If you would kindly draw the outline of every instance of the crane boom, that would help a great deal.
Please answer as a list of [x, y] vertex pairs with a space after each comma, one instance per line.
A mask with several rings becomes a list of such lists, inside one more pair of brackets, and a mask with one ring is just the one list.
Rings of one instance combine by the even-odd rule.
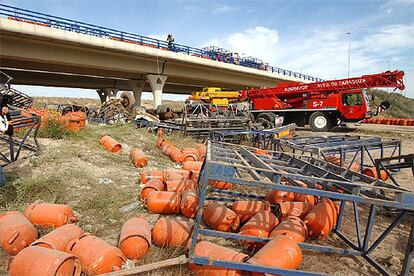
[[328, 94], [337, 93], [344, 90], [348, 90], [370, 88], [397, 88], [401, 90], [405, 88], [403, 81], [404, 71], [389, 71], [378, 74], [364, 75], [360, 77], [326, 81], [306, 84], [290, 83], [283, 83], [276, 87], [272, 88], [268, 88], [252, 89], [247, 91], [249, 98], [253, 99], [256, 98], [283, 97], [289, 97], [297, 95], [306, 94], [309, 96], [323, 94]]

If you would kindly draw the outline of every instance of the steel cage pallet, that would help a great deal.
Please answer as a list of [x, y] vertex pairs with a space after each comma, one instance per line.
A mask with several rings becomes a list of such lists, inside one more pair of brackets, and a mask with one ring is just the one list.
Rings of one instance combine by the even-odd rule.
[[[409, 191], [366, 176], [357, 172], [353, 172], [322, 160], [309, 157], [307, 161], [282, 152], [273, 152], [273, 156], [255, 154], [252, 148], [219, 142], [208, 141], [206, 159], [202, 167], [198, 182], [199, 206], [192, 238], [189, 256], [191, 263], [202, 265], [213, 265], [235, 269], [285, 275], [315, 275], [315, 273], [303, 271], [282, 269], [227, 261], [213, 260], [194, 255], [194, 249], [199, 235], [210, 236], [240, 240], [267, 241], [266, 239], [219, 231], [204, 229], [200, 227], [203, 207], [206, 200], [233, 201], [237, 198], [262, 198], [258, 195], [226, 191], [212, 190], [216, 194], [223, 195], [228, 197], [207, 196], [208, 183], [210, 179], [230, 182], [239, 185], [256, 188], [280, 190], [313, 195], [340, 201], [340, 209], [337, 224], [333, 232], [350, 248], [342, 248], [304, 243], [298, 245], [303, 249], [363, 257], [367, 262], [384, 275], [390, 275], [370, 254], [389, 234], [403, 219], [408, 217], [411, 229], [408, 238], [405, 255], [400, 275], [408, 275], [413, 255], [414, 218], [410, 217], [414, 209], [414, 194]], [[370, 240], [375, 220], [376, 211], [380, 208], [392, 208], [398, 211], [396, 217], [391, 223], [374, 242], [370, 244]], [[357, 243], [352, 242], [341, 230], [342, 223], [345, 215], [346, 201], [353, 207], [353, 218], [355, 225]], [[366, 227], [364, 232], [361, 226], [358, 204], [369, 207], [369, 213]], [[325, 190], [315, 188], [315, 182], [323, 186]], [[303, 181], [309, 187], [304, 187], [297, 180]], [[282, 178], [290, 184], [284, 186]], [[245, 174], [251, 176], [247, 180]], [[342, 189], [342, 192], [338, 192], [338, 188]], [[263, 183], [263, 177], [267, 181]]]
[[[8, 149], [4, 152], [0, 152], [0, 160], [3, 164], [0, 166], [5, 166], [19, 159], [21, 152], [25, 150], [32, 152], [35, 154], [40, 150], [40, 146], [37, 139], [37, 134], [39, 130], [40, 126], [40, 118], [36, 114], [14, 107], [10, 107], [10, 111], [12, 120], [12, 124], [15, 131], [20, 130], [22, 134], [21, 138], [15, 138], [11, 135], [0, 133], [0, 142]], [[28, 143], [28, 140], [31, 136], [32, 133], [32, 137], [33, 143]], [[25, 115], [21, 114], [25, 112]]]
[[[295, 154], [314, 156], [318, 158], [327, 160], [327, 157], [332, 155], [340, 157], [340, 165], [342, 166], [345, 162], [347, 158], [351, 160], [347, 165], [348, 169], [357, 162], [360, 164], [360, 172], [362, 172], [365, 167], [375, 167], [375, 159], [374, 154], [378, 153], [380, 158], [389, 157], [393, 157], [397, 155], [401, 155], [402, 149], [402, 145], [400, 139], [391, 139], [385, 140], [379, 137], [367, 136], [333, 135], [331, 136], [324, 136], [289, 138], [284, 138], [276, 140], [274, 145], [273, 150], [286, 152], [290, 149], [294, 155]], [[385, 150], [389, 149], [391, 153], [385, 157]]]

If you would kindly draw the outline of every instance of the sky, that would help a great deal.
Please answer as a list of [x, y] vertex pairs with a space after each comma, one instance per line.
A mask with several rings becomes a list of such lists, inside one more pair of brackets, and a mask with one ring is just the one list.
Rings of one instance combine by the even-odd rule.
[[[195, 1], [182, 0], [172, 1], [134, 1], [92, 0], [64, 1], [57, 0], [41, 1], [0, 0], [1, 3], [129, 32], [164, 39], [170, 33], [174, 34], [176, 43], [197, 47], [214, 45], [249, 56], [257, 57], [275, 66], [326, 79], [338, 79], [347, 77], [349, 40], [351, 45], [350, 76], [379, 73], [389, 69], [405, 71], [405, 95], [414, 99], [414, 0], [354, 1]], [[96, 92], [77, 89], [66, 89], [20, 86], [16, 88], [34, 96], [43, 95], [48, 96], [97, 97]], [[165, 99], [183, 99], [187, 96], [180, 97], [166, 94]], [[144, 93], [144, 99], [152, 99], [151, 93]]]

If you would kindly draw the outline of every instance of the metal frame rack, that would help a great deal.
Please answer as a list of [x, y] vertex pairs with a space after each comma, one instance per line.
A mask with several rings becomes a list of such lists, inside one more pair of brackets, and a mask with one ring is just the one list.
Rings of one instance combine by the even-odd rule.
[[239, 60], [233, 57], [229, 58], [228, 52], [221, 53], [224, 49], [213, 48], [201, 49], [189, 46], [173, 43], [172, 47], [169, 46], [167, 41], [152, 38], [104, 27], [64, 18], [28, 10], [2, 4], [0, 4], [0, 16], [8, 18], [12, 20], [20, 21], [37, 25], [95, 36], [133, 44], [140, 45], [163, 50], [177, 52], [197, 57], [209, 59], [242, 66], [255, 68], [282, 75], [291, 76], [302, 79], [316, 82], [322, 79], [315, 77], [300, 73], [287, 70], [273, 66], [264, 66], [261, 68], [255, 64], [238, 62]]
[[380, 172], [380, 170], [384, 170], [393, 183], [397, 186], [401, 186], [398, 182], [394, 177], [392, 173], [392, 171], [398, 171], [398, 170], [406, 168], [411, 169], [413, 175], [414, 177], [414, 154], [409, 154], [405, 155], [401, 155], [392, 157], [387, 157], [376, 159], [375, 160], [375, 165], [377, 172], [378, 176]]
[[[328, 160], [327, 157], [332, 155], [340, 157], [340, 165], [342, 166], [346, 160], [351, 160], [347, 163], [348, 169], [351, 168], [354, 163], [358, 162], [362, 172], [365, 167], [375, 167], [375, 153], [379, 154], [379, 158], [389, 157], [393, 157], [397, 155], [401, 155], [402, 149], [402, 145], [400, 139], [388, 139], [386, 140], [379, 137], [367, 136], [333, 135], [331, 136], [297, 137], [291, 138], [284, 138], [276, 140], [272, 149], [277, 151], [288, 152], [302, 156], [307, 155], [321, 159]], [[392, 151], [388, 154], [384, 151], [386, 150]]]
[[[348, 248], [306, 243], [298, 243], [302, 249], [335, 254], [358, 256], [363, 258], [383, 275], [390, 275], [371, 254], [384, 240], [396, 226], [402, 223], [404, 218], [408, 218], [410, 230], [408, 237], [404, 259], [402, 263], [401, 275], [408, 275], [412, 261], [414, 246], [414, 220], [411, 216], [414, 210], [414, 193], [366, 176], [357, 172], [353, 172], [319, 159], [309, 157], [305, 160], [283, 152], [272, 152], [272, 156], [256, 154], [253, 148], [219, 142], [209, 141], [207, 145], [207, 153], [198, 182], [199, 208], [193, 233], [189, 256], [190, 262], [194, 264], [216, 266], [241, 270], [284, 275], [316, 275], [317, 273], [295, 270], [290, 270], [229, 261], [210, 259], [194, 255], [194, 249], [199, 236], [212, 236], [218, 238], [264, 242], [270, 240], [262, 238], [206, 229], [201, 227], [202, 210], [206, 200], [212, 200], [230, 202], [244, 197], [253, 198], [261, 198], [259, 191], [278, 190], [312, 195], [340, 201], [340, 208], [337, 225], [333, 231], [343, 242]], [[393, 208], [397, 215], [380, 236], [370, 243], [375, 222], [376, 211], [383, 208]], [[233, 183], [237, 186], [242, 185], [243, 192], [214, 190], [207, 185], [209, 180], [219, 180]], [[340, 229], [345, 218], [353, 220], [356, 234], [351, 237]], [[362, 226], [361, 219], [364, 212], [360, 212], [360, 208], [365, 208], [369, 210], [365, 230]], [[352, 216], [344, 210], [349, 206], [353, 207]], [[316, 182], [324, 188], [318, 189]], [[253, 188], [255, 192], [246, 192]], [[307, 187], [302, 186], [305, 182]]]
[[[21, 138], [17, 138], [7, 134], [0, 133], [1, 150], [0, 155], [0, 162], [2, 162], [2, 166], [5, 166], [17, 160], [20, 156], [22, 151], [26, 150], [35, 154], [40, 150], [40, 147], [37, 138], [37, 134], [39, 130], [40, 126], [40, 120], [39, 116], [26, 110], [24, 110], [14, 107], [10, 107], [11, 120], [12, 125], [14, 131], [19, 131], [21, 134]], [[28, 141], [31, 136], [33, 141], [32, 144]]]
[[251, 146], [263, 149], [273, 148], [273, 146], [278, 138], [278, 136], [281, 132], [288, 131], [296, 129], [296, 124], [293, 123], [288, 125], [279, 127], [274, 129], [262, 130], [231, 130], [215, 131], [211, 132], [209, 137], [211, 141], [229, 142], [238, 144], [242, 141], [249, 141]]

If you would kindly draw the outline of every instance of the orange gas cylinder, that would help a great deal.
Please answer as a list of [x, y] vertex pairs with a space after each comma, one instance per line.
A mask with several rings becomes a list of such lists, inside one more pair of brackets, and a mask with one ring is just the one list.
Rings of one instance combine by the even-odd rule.
[[82, 129], [86, 127], [86, 113], [81, 111], [76, 111], [78, 112], [73, 112], [79, 117], [80, 121], [80, 128]]
[[197, 157], [196, 155], [191, 153], [187, 153], [183, 152], [183, 162], [190, 161], [197, 161]]
[[31, 223], [22, 213], [15, 211], [10, 211], [5, 213], [0, 214], [0, 239], [2, 248], [7, 252], [14, 255], [21, 251], [24, 248], [28, 246], [37, 238], [38, 234], [35, 228]]
[[130, 152], [130, 156], [134, 165], [139, 168], [141, 168], [147, 166], [148, 160], [148, 158], [142, 150], [137, 148], [133, 148]]
[[203, 162], [197, 161], [187, 161], [183, 163], [183, 168], [184, 170], [193, 171], [200, 171], [202, 166]]
[[194, 148], [184, 148], [182, 149], [183, 153], [191, 153], [197, 156], [199, 155], [199, 153], [198, 149]]
[[175, 247], [186, 247], [187, 243], [191, 236], [191, 231], [194, 224], [183, 220], [182, 219], [165, 217], [166, 218], [160, 218], [154, 225], [152, 231], [153, 241], [156, 245], [160, 246]]
[[[363, 174], [364, 174], [375, 179], [378, 179], [378, 175], [377, 171], [375, 167], [370, 167], [363, 170]], [[380, 170], [380, 178], [382, 181], [386, 181], [388, 179], [388, 175], [385, 170]]]
[[37, 240], [32, 243], [31, 246], [36, 246], [45, 247], [61, 251], [65, 251], [69, 242], [76, 239], [80, 237], [84, 234], [83, 230], [75, 224], [68, 224], [59, 227]]
[[84, 234], [83, 236], [75, 240], [70, 242], [67, 249], [67, 252], [73, 254], [79, 258], [81, 263], [82, 271], [83, 272], [88, 275], [95, 275], [99, 274], [108, 273], [114, 271], [120, 270], [122, 266], [126, 259], [119, 248], [110, 245], [105, 241], [92, 235]]
[[153, 179], [159, 179], [162, 183], [164, 180], [164, 172], [160, 170], [154, 169], [149, 169], [145, 170], [140, 173], [141, 183], [141, 184], [145, 184], [148, 180]]
[[80, 131], [81, 127], [81, 119], [76, 115], [68, 113], [64, 116], [66, 120], [66, 125], [67, 129], [72, 130], [70, 131], [76, 132]]
[[188, 218], [195, 218], [198, 208], [199, 199], [196, 193], [192, 190], [185, 190], [181, 195], [181, 202], [180, 207], [182, 215]]
[[165, 181], [169, 181], [182, 180], [188, 180], [188, 178], [181, 174], [173, 173], [172, 173], [167, 176], [166, 177]]
[[304, 242], [308, 235], [308, 230], [306, 225], [300, 218], [291, 216], [293, 217], [288, 217], [284, 220], [278, 225], [276, 226], [270, 234], [269, 237], [273, 237], [279, 235], [285, 235], [289, 236], [295, 240], [297, 242]]
[[197, 155], [201, 156], [205, 156], [206, 154], [206, 146], [203, 145], [203, 146], [197, 148], [199, 154]]
[[25, 215], [34, 225], [59, 227], [63, 225], [73, 223], [78, 220], [74, 214], [72, 209], [69, 205], [59, 204], [39, 203], [35, 203], [28, 206], [25, 211]]
[[315, 196], [307, 194], [297, 194], [295, 193], [294, 197], [294, 201], [303, 202], [307, 202], [313, 206], [316, 202]]
[[315, 205], [307, 215], [304, 219], [304, 221], [307, 225], [309, 230], [309, 235], [312, 237], [321, 239], [328, 235], [333, 228], [336, 224], [339, 211], [339, 207], [333, 202], [329, 199], [325, 199], [316, 205]]
[[264, 211], [270, 210], [270, 203], [267, 201], [261, 201], [245, 200], [241, 200], [239, 201], [234, 201], [231, 206], [231, 209], [240, 217], [240, 221], [242, 224], [247, 221], [251, 219], [253, 216], [259, 212]]
[[156, 145], [158, 148], [162, 148], [162, 146], [164, 139], [162, 137], [158, 137], [157, 140]]
[[19, 254], [15, 256], [10, 266], [9, 275], [12, 276], [29, 276], [33, 275], [52, 276], [62, 275], [79, 276], [81, 273], [81, 265], [78, 257], [68, 253], [46, 248], [35, 246], [30, 246], [30, 247], [23, 249]]
[[176, 147], [175, 147], [170, 151], [169, 155], [171, 159], [174, 163], [182, 163], [184, 158], [184, 155], [180, 149]]
[[166, 181], [166, 189], [167, 191], [180, 193], [185, 191], [189, 189], [191, 189], [195, 190], [196, 186], [196, 184], [194, 181], [187, 179], [179, 179], [181, 180], [176, 180]]
[[190, 174], [189, 178], [194, 181], [197, 182], [199, 177], [200, 172], [198, 171], [191, 171]]
[[148, 222], [142, 217], [135, 217], [126, 221], [123, 226], [120, 235], [118, 246], [121, 250], [124, 255], [129, 259], [136, 260], [142, 258], [148, 251], [150, 247], [151, 243], [151, 228]]
[[154, 191], [149, 193], [146, 202], [147, 207], [152, 213], [163, 214], [178, 214], [180, 211], [180, 194], [174, 192], [162, 191]]
[[[241, 228], [239, 234], [259, 237], [266, 238], [268, 237], [273, 228], [279, 224], [279, 221], [277, 217], [269, 211], [261, 211], [255, 215], [245, 224]], [[264, 243], [249, 241], [245, 241], [247, 240], [241, 242], [250, 250], [256, 250], [263, 247]]]
[[219, 203], [213, 202], [209, 202], [206, 206], [203, 212], [203, 221], [209, 226], [216, 230], [221, 231], [229, 232], [230, 231], [235, 231], [239, 227], [240, 221], [239, 216], [235, 212], [223, 205]]
[[109, 136], [103, 136], [100, 140], [100, 144], [107, 150], [114, 153], [120, 153], [122, 149], [122, 147], [120, 143], [119, 143], [111, 137]]
[[292, 202], [289, 201], [285, 202], [279, 203], [282, 219], [284, 219], [289, 216], [294, 216], [302, 218], [307, 215], [310, 210], [312, 209], [313, 205], [307, 202]]
[[[248, 259], [248, 255], [241, 253], [226, 247], [220, 246], [210, 242], [206, 241], [202, 241], [197, 243], [194, 250], [194, 254], [199, 257], [204, 257], [213, 260], [219, 260], [237, 262], [243, 262]], [[230, 269], [217, 266], [203, 266], [189, 263], [188, 266], [191, 271], [194, 275], [201, 276], [242, 276], [242, 271], [238, 270]]]
[[292, 192], [276, 190], [271, 190], [266, 193], [265, 200], [269, 201], [272, 204], [274, 204], [287, 201], [294, 201], [294, 193]]
[[[172, 175], [176, 175], [176, 174], [184, 176], [185, 178], [189, 178], [190, 173], [191, 172], [183, 169], [166, 169], [165, 172], [166, 177], [168, 178], [168, 176]], [[171, 180], [173, 180], [172, 178]]]
[[223, 181], [213, 180], [209, 180], [208, 182], [210, 186], [211, 186], [217, 189], [226, 190], [231, 189], [233, 185], [233, 183]]
[[266, 155], [272, 155], [266, 150], [260, 149], [256, 149], [255, 152], [255, 154]]
[[[279, 235], [274, 237], [261, 249], [251, 258], [247, 262], [251, 264], [267, 266], [278, 268], [287, 269], [297, 269], [302, 261], [302, 254], [301, 250], [296, 241], [288, 236], [283, 235]], [[252, 275], [264, 275], [261, 273], [252, 273]]]
[[148, 196], [149, 193], [153, 191], [161, 191], [165, 190], [164, 184], [158, 179], [157, 178], [153, 178], [148, 181], [147, 182], [142, 188], [140, 193], [140, 197], [142, 201], [145, 201]]

